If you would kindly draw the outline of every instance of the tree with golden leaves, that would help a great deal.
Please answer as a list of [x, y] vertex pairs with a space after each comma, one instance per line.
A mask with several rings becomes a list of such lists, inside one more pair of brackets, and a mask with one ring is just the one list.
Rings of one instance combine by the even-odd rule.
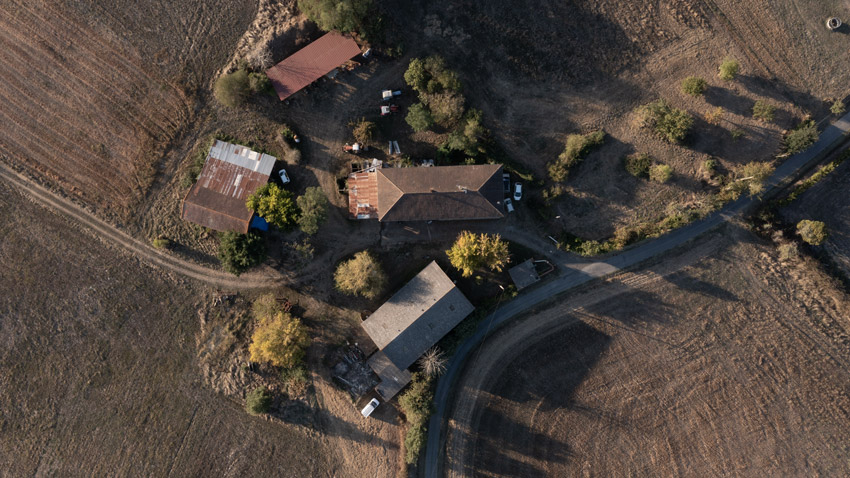
[[508, 243], [502, 240], [498, 234], [477, 234], [467, 231], [462, 231], [451, 248], [446, 251], [452, 265], [461, 271], [463, 277], [470, 277], [475, 270], [486, 267], [494, 271], [502, 272], [504, 266], [509, 263]]
[[270, 363], [276, 367], [291, 368], [300, 363], [310, 342], [306, 328], [299, 319], [293, 317], [279, 308], [270, 293], [259, 298], [255, 301], [253, 309], [256, 325], [249, 348], [250, 360], [257, 363]]
[[386, 286], [387, 278], [376, 258], [367, 251], [362, 251], [355, 254], [353, 258], [341, 263], [337, 268], [334, 275], [335, 285], [339, 291], [349, 295], [360, 295], [369, 299], [377, 298]]

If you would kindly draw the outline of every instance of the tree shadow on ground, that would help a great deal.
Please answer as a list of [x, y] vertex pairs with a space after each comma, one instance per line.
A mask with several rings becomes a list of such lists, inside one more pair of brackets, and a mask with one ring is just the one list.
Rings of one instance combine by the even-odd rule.
[[729, 302], [735, 302], [739, 300], [738, 296], [733, 292], [729, 291], [711, 283], [703, 281], [684, 271], [680, 271], [663, 277], [665, 281], [681, 289], [694, 293], [723, 300]]
[[[518, 352], [514, 359], [484, 390], [489, 394], [471, 422], [477, 424], [477, 429], [461, 431], [468, 434], [465, 438], [475, 445], [469, 448], [470, 456], [464, 458], [465, 474], [471, 476], [483, 473], [497, 473], [512, 476], [545, 476], [547, 471], [515, 456], [525, 456], [540, 462], [564, 463], [572, 457], [570, 445], [546, 433], [549, 428], [544, 416], [567, 413], [576, 405], [572, 398], [577, 389], [608, 347], [611, 337], [583, 322], [576, 322]], [[583, 414], [587, 407], [577, 407]], [[530, 416], [532, 423], [526, 423]]]

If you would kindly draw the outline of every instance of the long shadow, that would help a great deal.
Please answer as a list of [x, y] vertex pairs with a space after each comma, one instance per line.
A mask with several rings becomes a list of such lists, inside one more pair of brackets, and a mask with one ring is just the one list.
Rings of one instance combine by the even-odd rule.
[[[511, 476], [544, 476], [546, 472], [527, 462], [507, 456], [506, 451], [513, 456], [525, 456], [544, 463], [566, 463], [571, 457], [570, 446], [559, 438], [531, 428], [535, 426], [548, 428], [545, 420], [553, 414], [567, 413], [575, 407], [585, 413], [587, 407], [577, 406], [572, 396], [605, 351], [611, 340], [609, 336], [583, 322], [579, 322], [546, 337], [521, 351], [516, 351], [514, 360], [486, 387], [489, 397], [486, 404], [476, 411], [471, 422], [477, 424], [477, 429], [467, 431], [471, 456], [464, 457], [465, 474], [472, 476], [487, 472]], [[526, 423], [524, 417], [534, 416], [536, 423]]]
[[686, 272], [680, 271], [663, 277], [663, 279], [681, 289], [691, 292], [715, 298], [729, 302], [735, 302], [739, 300], [738, 296], [735, 293], [717, 286], [717, 285], [706, 282], [696, 278]]

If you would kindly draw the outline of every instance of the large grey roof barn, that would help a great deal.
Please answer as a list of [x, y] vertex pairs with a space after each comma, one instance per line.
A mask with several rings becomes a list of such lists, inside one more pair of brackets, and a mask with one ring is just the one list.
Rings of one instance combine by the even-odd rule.
[[432, 262], [404, 286], [374, 313], [362, 323], [363, 327], [384, 355], [399, 369], [404, 370], [412, 364], [428, 349], [450, 331], [474, 309], [472, 305], [443, 271], [436, 262]]

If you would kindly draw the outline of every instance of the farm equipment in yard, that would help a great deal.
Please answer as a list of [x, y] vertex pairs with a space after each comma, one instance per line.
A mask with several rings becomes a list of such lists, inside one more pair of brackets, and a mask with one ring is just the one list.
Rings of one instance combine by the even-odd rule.
[[386, 116], [399, 111], [399, 107], [396, 105], [384, 105], [380, 107], [381, 115], [382, 116]]
[[355, 154], [359, 154], [360, 151], [364, 151], [368, 148], [365, 148], [362, 144], [358, 143], [350, 144], [346, 143], [343, 148], [344, 151], [350, 153]]
[[389, 101], [393, 99], [395, 97], [401, 96], [402, 92], [399, 90], [383, 90], [382, 93], [382, 100], [385, 101]]

